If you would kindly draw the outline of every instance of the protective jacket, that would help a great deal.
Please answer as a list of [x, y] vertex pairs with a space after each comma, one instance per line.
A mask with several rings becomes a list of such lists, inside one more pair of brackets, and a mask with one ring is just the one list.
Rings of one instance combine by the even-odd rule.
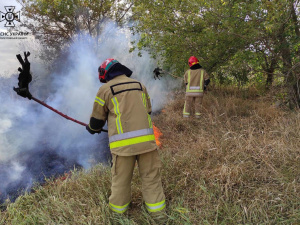
[[150, 118], [151, 108], [150, 98], [144, 85], [133, 79], [128, 77], [125, 75], [119, 75], [110, 80], [105, 84], [100, 87], [95, 99], [90, 121], [89, 128], [94, 132], [100, 131], [106, 120], [108, 121], [108, 133], [111, 153], [121, 156], [129, 156], [136, 155], [152, 151], [157, 148], [153, 131], [151, 117]]
[[196, 69], [192, 69], [192, 68], [186, 71], [184, 75], [184, 81], [186, 85], [186, 96], [195, 96], [193, 97], [199, 96], [203, 96], [204, 86], [204, 81], [209, 78], [208, 74], [207, 73], [204, 69], [200, 67], [201, 68]]

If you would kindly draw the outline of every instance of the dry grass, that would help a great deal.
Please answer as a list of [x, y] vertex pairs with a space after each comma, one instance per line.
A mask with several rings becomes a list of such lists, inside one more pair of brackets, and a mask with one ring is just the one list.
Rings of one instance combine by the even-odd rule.
[[[300, 224], [300, 117], [299, 112], [290, 112], [276, 108], [264, 98], [258, 98], [255, 90], [241, 93], [230, 89], [223, 91], [215, 91], [206, 95], [204, 101], [202, 119], [182, 119], [184, 93], [176, 93], [177, 98], [164, 108], [164, 112], [154, 117], [155, 125], [163, 132], [161, 155], [163, 162], [162, 176], [167, 202], [168, 224]], [[112, 214], [108, 209], [107, 204], [110, 191], [110, 177], [109, 168], [105, 168], [99, 165], [88, 172], [80, 171], [74, 171], [71, 177], [55, 184], [49, 181], [49, 185], [42, 187], [37, 187], [34, 193], [20, 197], [15, 203], [9, 204], [7, 210], [1, 213], [0, 223], [7, 224], [154, 224], [143, 206], [140, 188], [141, 184], [137, 174], [133, 179], [132, 200], [132, 205], [128, 215], [119, 217]]]
[[182, 204], [191, 211], [188, 213], [191, 224], [213, 224], [256, 224], [260, 223], [271, 224], [283, 223], [288, 224], [296, 224], [300, 222], [300, 138], [300, 117], [299, 112], [286, 112], [276, 108], [269, 102], [261, 101], [253, 96], [244, 101], [241, 95], [227, 93], [225, 98], [223, 93], [207, 94], [204, 99], [202, 119], [182, 119], [183, 95], [165, 108], [164, 113], [156, 118], [156, 124], [161, 130], [164, 135], [162, 142], [164, 146], [164, 158], [166, 165], [164, 175], [168, 184], [166, 192], [171, 202], [184, 198]]

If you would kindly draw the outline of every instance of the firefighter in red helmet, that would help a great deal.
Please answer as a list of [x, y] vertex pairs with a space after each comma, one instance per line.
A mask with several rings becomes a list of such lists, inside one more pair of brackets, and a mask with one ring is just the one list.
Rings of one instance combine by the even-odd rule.
[[199, 61], [195, 56], [191, 56], [188, 61], [188, 62], [190, 69], [185, 72], [184, 77], [184, 81], [186, 86], [185, 105], [184, 103], [183, 117], [190, 117], [194, 107], [194, 110], [195, 114], [194, 114], [196, 118], [200, 118], [201, 113], [201, 109], [204, 92], [204, 91], [206, 87], [210, 81], [208, 74], [202, 67], [199, 63]]
[[112, 177], [111, 194], [109, 198], [109, 206], [112, 211], [122, 214], [127, 210], [131, 201], [131, 181], [133, 174], [134, 167], [137, 162], [142, 183], [142, 192], [146, 207], [155, 220], [159, 220], [166, 219], [165, 212], [165, 197], [162, 186], [160, 173], [161, 163], [156, 144], [150, 115], [151, 113], [151, 107], [150, 98], [144, 85], [138, 81], [130, 78], [132, 71], [114, 59], [108, 57], [101, 65], [98, 70], [100, 82], [105, 83], [99, 89], [94, 102], [93, 109], [89, 123], [86, 128], [92, 134], [100, 132], [106, 121], [108, 122], [108, 131], [110, 150], [112, 154]]

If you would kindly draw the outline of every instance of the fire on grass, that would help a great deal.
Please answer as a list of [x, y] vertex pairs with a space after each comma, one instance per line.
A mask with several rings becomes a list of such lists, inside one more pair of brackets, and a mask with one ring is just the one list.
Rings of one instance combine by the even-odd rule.
[[156, 142], [156, 143], [159, 147], [160, 148], [161, 148], [162, 144], [160, 141], [160, 137], [163, 135], [161, 131], [160, 132], [159, 128], [154, 125], [154, 122], [153, 124], [153, 129]]

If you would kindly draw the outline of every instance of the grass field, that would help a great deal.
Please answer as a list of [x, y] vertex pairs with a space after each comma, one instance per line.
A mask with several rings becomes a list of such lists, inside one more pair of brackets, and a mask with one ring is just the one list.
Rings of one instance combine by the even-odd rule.
[[[160, 153], [163, 164], [162, 177], [167, 203], [168, 224], [300, 224], [300, 116], [299, 111], [290, 111], [278, 108], [274, 106], [272, 97], [259, 97], [255, 91], [242, 92], [228, 89], [210, 92], [204, 97], [202, 119], [182, 119], [182, 113], [184, 98], [184, 93], [178, 92], [172, 95], [173, 100], [159, 113], [153, 116], [153, 120], [162, 133]], [[18, 198], [15, 203], [8, 203], [6, 210], [1, 213], [0, 224], [155, 224], [144, 208], [140, 189], [141, 185], [136, 168], [132, 186], [132, 204], [128, 214], [121, 216], [116, 216], [109, 211], [107, 204], [110, 191], [110, 168], [99, 165], [88, 171], [74, 171], [64, 180], [49, 181], [46, 185], [36, 187], [33, 193], [27, 194]]]

